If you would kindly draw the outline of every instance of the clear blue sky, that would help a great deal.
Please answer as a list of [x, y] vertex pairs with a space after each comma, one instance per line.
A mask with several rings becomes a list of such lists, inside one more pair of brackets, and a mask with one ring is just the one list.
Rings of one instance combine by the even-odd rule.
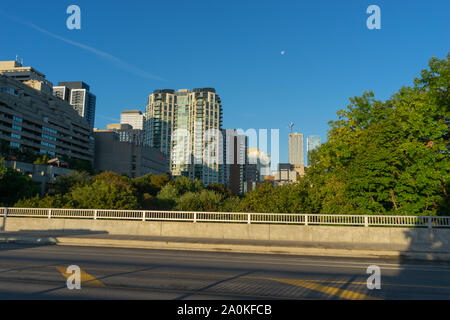
[[[347, 106], [349, 97], [362, 94], [363, 90], [373, 90], [378, 99], [385, 99], [404, 84], [408, 86], [433, 55], [443, 59], [449, 50], [450, 40], [450, 0], [415, 1], [411, 0], [352, 0], [340, 1], [328, 0], [290, 1], [240, 0], [88, 1], [84, 0], [20, 1], [5, 0], [0, 4], [1, 60], [13, 60], [18, 53], [26, 66], [32, 66], [44, 73], [55, 85], [59, 81], [86, 81], [97, 96], [96, 127], [103, 128], [109, 123], [118, 121], [122, 110], [131, 108], [144, 110], [148, 95], [156, 88], [174, 88], [215, 87], [222, 98], [225, 128], [280, 128], [280, 160], [286, 163], [288, 156], [287, 146], [289, 121], [295, 122], [295, 130], [306, 135], [319, 135], [325, 140], [329, 120], [336, 119], [336, 111]], [[73, 3], [81, 7], [82, 30], [67, 30], [66, 25], [66, 8]], [[366, 26], [366, 9], [373, 3], [381, 8], [381, 30], [369, 30]]]

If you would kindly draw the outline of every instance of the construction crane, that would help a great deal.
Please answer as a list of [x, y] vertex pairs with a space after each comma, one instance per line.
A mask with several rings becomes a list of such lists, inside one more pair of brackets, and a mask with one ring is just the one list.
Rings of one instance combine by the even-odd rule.
[[290, 130], [290, 132], [291, 134], [294, 126], [294, 123], [292, 122], [291, 122], [288, 127]]

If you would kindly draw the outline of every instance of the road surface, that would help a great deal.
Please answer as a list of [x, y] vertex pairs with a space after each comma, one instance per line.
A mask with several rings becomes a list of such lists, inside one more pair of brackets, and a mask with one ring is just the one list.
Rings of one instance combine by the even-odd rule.
[[[216, 252], [173, 251], [114, 248], [55, 246], [27, 246], [12, 244], [0, 244], [0, 299], [173, 299], [177, 300], [190, 299], [336, 299], [450, 299], [450, 264], [441, 262], [410, 261], [296, 256], [247, 254]], [[71, 290], [67, 289], [67, 268], [71, 265], [78, 265], [81, 271], [81, 290]], [[381, 289], [368, 290], [367, 285], [367, 268], [371, 265], [378, 265], [381, 271]]]

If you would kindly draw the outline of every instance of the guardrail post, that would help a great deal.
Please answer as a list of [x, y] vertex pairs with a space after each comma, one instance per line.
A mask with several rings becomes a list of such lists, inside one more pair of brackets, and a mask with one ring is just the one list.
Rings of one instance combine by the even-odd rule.
[[308, 216], [306, 213], [305, 218], [305, 226], [308, 226]]
[[48, 211], [48, 219], [52, 218], [51, 217], [51, 213], [52, 211], [50, 208]]
[[193, 223], [196, 223], [197, 221], [197, 214], [198, 213], [194, 212], [194, 216]]
[[94, 220], [97, 220], [97, 210], [94, 210]]
[[364, 216], [364, 219], [365, 227], [369, 227], [369, 221], [367, 220], [369, 220], [368, 217], [369, 216]]
[[142, 213], [142, 221], [145, 221], [146, 217], [146, 215], [145, 217], [146, 213], [144, 210]]
[[7, 207], [3, 208], [6, 210], [4, 210], [4, 214], [5, 220], [8, 215], [8, 208]]
[[432, 229], [432, 219], [430, 215], [428, 218], [428, 228], [431, 229]]
[[251, 224], [251, 215], [249, 212], [247, 215], [247, 224]]

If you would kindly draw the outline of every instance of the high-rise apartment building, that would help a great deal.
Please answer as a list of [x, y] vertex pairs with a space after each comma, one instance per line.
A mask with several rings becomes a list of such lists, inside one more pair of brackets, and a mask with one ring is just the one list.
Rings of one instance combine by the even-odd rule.
[[175, 90], [169, 89], [165, 89], [163, 90], [156, 90], [149, 96], [146, 111], [144, 132], [145, 130], [146, 143], [151, 147], [159, 149], [164, 154], [169, 157], [171, 149], [171, 138], [174, 119], [175, 101]]
[[169, 165], [173, 176], [182, 175], [202, 180], [205, 185], [212, 183], [223, 183], [224, 179], [222, 162], [223, 152], [223, 141], [220, 137], [222, 126], [222, 106], [220, 97], [213, 88], [199, 88], [191, 90], [185, 89], [176, 91], [171, 89], [155, 90], [149, 97], [146, 110], [145, 129], [145, 140], [148, 145], [158, 149], [169, 158]]
[[294, 132], [289, 134], [289, 163], [293, 165], [304, 165], [304, 147], [303, 134], [296, 132]]
[[308, 165], [310, 165], [310, 157], [309, 153], [313, 150], [317, 148], [321, 145], [321, 141], [320, 136], [314, 135], [312, 135], [307, 137], [307, 149]]
[[121, 113], [120, 123], [123, 124], [127, 124], [131, 125], [133, 129], [138, 130], [143, 130], [144, 128], [144, 115], [141, 111], [137, 110], [126, 110]]
[[78, 113], [82, 117], [88, 122], [90, 128], [94, 128], [95, 117], [96, 101], [96, 96], [90, 92], [90, 87], [85, 83], [81, 81], [76, 81], [74, 82], [59, 82], [57, 86], [53, 87], [53, 95], [59, 98], [68, 102]]

